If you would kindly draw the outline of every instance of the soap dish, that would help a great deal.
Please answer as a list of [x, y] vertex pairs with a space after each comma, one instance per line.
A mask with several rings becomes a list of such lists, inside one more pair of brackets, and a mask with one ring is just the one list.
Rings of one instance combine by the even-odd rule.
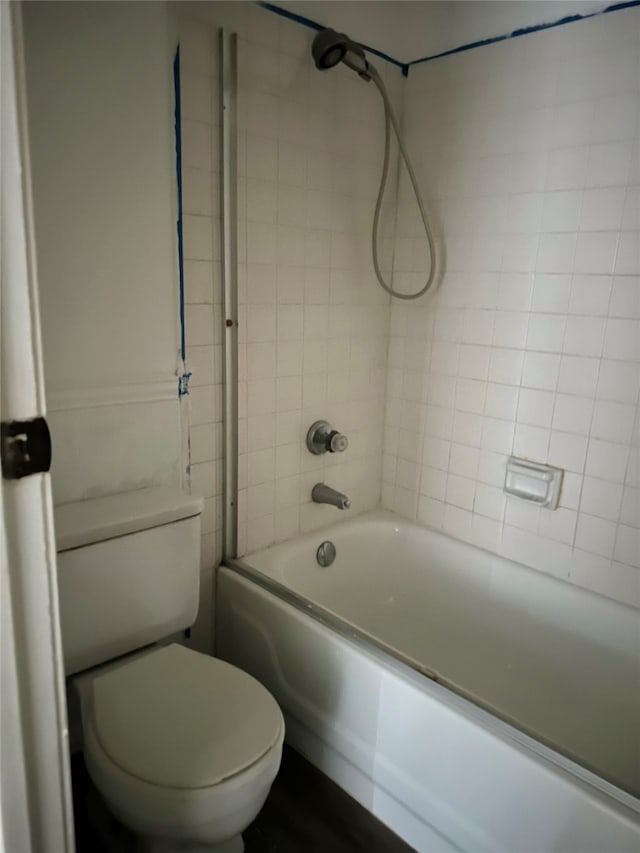
[[504, 492], [552, 510], [557, 508], [559, 499], [563, 473], [563, 469], [511, 456], [508, 460], [504, 486]]

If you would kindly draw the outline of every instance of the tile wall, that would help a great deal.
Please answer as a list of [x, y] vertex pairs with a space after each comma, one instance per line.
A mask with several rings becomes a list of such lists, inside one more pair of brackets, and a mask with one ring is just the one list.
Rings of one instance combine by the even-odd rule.
[[[258, 549], [340, 519], [336, 508], [311, 503], [310, 491], [319, 480], [349, 495], [353, 504], [349, 516], [380, 504], [386, 363], [390, 305], [388, 296], [376, 285], [370, 254], [370, 226], [382, 157], [382, 106], [377, 92], [343, 67], [322, 74], [313, 67], [310, 51], [313, 31], [249, 6], [239, 40], [239, 221], [240, 362], [239, 553]], [[308, 427], [317, 419], [326, 419], [349, 437], [350, 447], [344, 454], [312, 456], [303, 444]], [[401, 91], [402, 75], [390, 65], [380, 64], [393, 98]], [[395, 207], [393, 189], [388, 206], [387, 233], [392, 235]], [[391, 267], [391, 240], [385, 241], [388, 272]]]
[[[238, 139], [240, 444], [239, 473], [240, 554], [338, 520], [337, 510], [310, 502], [312, 484], [322, 480], [350, 495], [353, 504], [349, 516], [380, 504], [385, 381], [390, 307], [388, 298], [374, 283], [369, 244], [369, 231], [381, 160], [381, 107], [374, 90], [343, 69], [324, 75], [314, 69], [310, 56], [311, 32], [248, 3], [209, 5], [206, 19], [197, 20], [205, 6], [176, 10], [181, 60], [186, 366], [192, 374], [188, 398], [191, 490], [204, 497], [201, 612], [194, 633], [197, 646], [210, 644], [213, 572], [222, 555], [222, 289], [220, 259], [217, 26], [223, 26], [239, 35]], [[307, 428], [319, 418], [327, 418], [350, 437], [351, 445], [344, 454], [323, 458], [310, 456], [303, 443]], [[389, 275], [395, 211], [395, 181], [385, 208], [382, 249]], [[393, 98], [401, 91], [401, 73], [381, 68]]]
[[[412, 67], [407, 83], [404, 120], [422, 186], [440, 232], [446, 234], [446, 274], [437, 292], [414, 303], [393, 305], [391, 317], [383, 473], [383, 504], [446, 533], [624, 602], [640, 606], [639, 412], [640, 310], [640, 11], [637, 7]], [[511, 453], [566, 469], [560, 508], [553, 513], [502, 494], [506, 459]], [[394, 272], [398, 286], [412, 290], [424, 277], [425, 251], [416, 208], [404, 181], [399, 196]]]
[[[220, 22], [181, 22], [183, 65], [183, 142], [188, 367], [193, 373], [190, 396], [192, 487], [207, 497], [203, 544], [203, 570], [219, 563], [221, 546], [221, 339], [217, 162], [215, 23], [225, 24], [239, 33], [240, 463], [240, 552], [288, 539], [338, 518], [335, 510], [309, 502], [311, 486], [320, 479], [351, 495], [356, 512], [379, 503], [383, 412], [384, 418], [383, 505], [447, 533], [628, 603], [640, 603], [638, 560], [638, 353], [640, 302], [638, 247], [638, 10], [632, 9], [413, 67], [407, 81], [381, 66], [397, 103], [404, 93], [404, 123], [423, 189], [440, 233], [446, 233], [446, 275], [438, 292], [415, 303], [389, 303], [372, 279], [368, 229], [379, 174], [381, 116], [375, 91], [341, 69], [325, 75], [314, 70], [308, 54], [312, 33], [248, 4], [220, 4]], [[542, 511], [501, 494], [505, 460], [512, 453], [566, 468], [561, 507], [555, 512]], [[393, 276], [398, 288], [415, 289], [424, 280], [425, 250], [415, 206], [402, 178], [393, 255]], [[352, 439], [346, 455], [312, 458], [302, 445], [307, 426], [325, 416]]]

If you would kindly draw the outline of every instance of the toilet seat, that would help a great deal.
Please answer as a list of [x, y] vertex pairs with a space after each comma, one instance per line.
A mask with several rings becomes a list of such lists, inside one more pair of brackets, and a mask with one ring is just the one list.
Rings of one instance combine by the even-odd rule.
[[264, 802], [279, 768], [284, 737], [284, 724], [277, 742], [269, 751], [248, 768], [216, 785], [205, 788], [170, 788], [152, 784], [136, 777], [118, 767], [102, 749], [89, 717], [86, 722], [84, 755], [87, 768], [95, 786], [115, 817], [141, 837], [169, 839], [206, 845], [220, 843], [242, 832], [257, 815]]
[[216, 786], [254, 765], [282, 741], [284, 722], [278, 705], [265, 688], [248, 674], [222, 661], [174, 644], [154, 651], [96, 677], [92, 680], [89, 706], [90, 726], [106, 758], [128, 775], [159, 788], [194, 790]]

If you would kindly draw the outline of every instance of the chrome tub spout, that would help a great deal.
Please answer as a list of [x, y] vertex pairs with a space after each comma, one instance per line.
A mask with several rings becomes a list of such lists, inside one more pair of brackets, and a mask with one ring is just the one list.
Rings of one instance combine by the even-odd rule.
[[345, 495], [330, 487], [323, 483], [317, 483], [313, 488], [311, 494], [312, 500], [317, 503], [323, 503], [332, 505], [341, 510], [349, 509], [351, 505], [350, 499]]

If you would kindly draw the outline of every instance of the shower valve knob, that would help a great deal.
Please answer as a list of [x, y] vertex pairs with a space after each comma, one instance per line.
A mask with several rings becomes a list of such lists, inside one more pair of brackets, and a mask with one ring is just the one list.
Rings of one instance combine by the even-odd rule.
[[346, 436], [336, 431], [332, 431], [329, 435], [328, 440], [328, 448], [330, 452], [342, 452], [346, 450], [348, 446], [348, 440]]
[[327, 421], [322, 420], [314, 423], [310, 428], [308, 432], [306, 441], [309, 451], [315, 455], [319, 455], [328, 452], [332, 453], [345, 451], [348, 446], [348, 441], [347, 437], [331, 427]]

